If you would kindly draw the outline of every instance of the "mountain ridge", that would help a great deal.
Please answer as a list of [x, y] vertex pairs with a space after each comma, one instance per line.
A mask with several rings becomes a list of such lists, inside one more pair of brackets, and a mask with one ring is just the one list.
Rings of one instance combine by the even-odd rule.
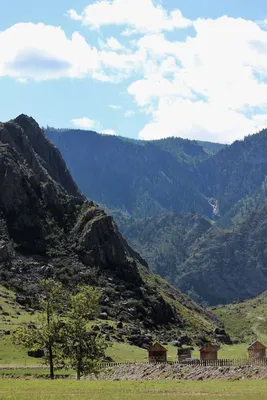
[[[62, 133], [55, 131], [46, 131], [47, 135], [60, 148], [73, 175], [86, 195], [94, 191], [94, 197], [114, 215], [122, 232], [136, 250], [147, 260], [154, 270], [184, 292], [190, 294], [196, 301], [212, 304], [225, 303], [258, 295], [267, 288], [267, 262], [261, 254], [265, 253], [265, 245], [259, 235], [250, 234], [251, 218], [259, 221], [258, 214], [265, 222], [265, 206], [267, 187], [267, 131], [265, 130], [223, 147], [211, 145], [212, 152], [205, 151], [204, 146], [209, 147], [208, 142], [201, 146], [195, 141], [172, 138], [149, 142], [138, 142], [131, 140], [101, 136], [84, 133], [82, 143], [72, 130]], [[187, 229], [187, 215], [198, 215], [207, 230]], [[260, 221], [254, 231], [261, 231]], [[188, 241], [184, 241], [184, 236], [188, 237]]]
[[[165, 334], [167, 340], [184, 332], [188, 333], [193, 341], [202, 340], [208, 337], [214, 337], [214, 327], [221, 324], [216, 317], [196, 304], [164, 281], [151, 273], [145, 261], [128, 244], [119, 231], [113, 219], [102, 210], [92, 201], [88, 201], [82, 194], [73, 180], [60, 153], [47, 139], [35, 120], [25, 115], [21, 115], [15, 119], [0, 125], [0, 230], [1, 234], [0, 253], [0, 277], [2, 283], [14, 289], [22, 301], [34, 305], [40, 294], [39, 279], [51, 277], [61, 280], [67, 290], [71, 290], [79, 283], [97, 286], [102, 288], [101, 312], [104, 319], [122, 320], [127, 322], [128, 330], [125, 335], [130, 340], [134, 340], [135, 323], [139, 328], [136, 340], [151, 331], [156, 335]], [[125, 340], [121, 337], [116, 340]]]

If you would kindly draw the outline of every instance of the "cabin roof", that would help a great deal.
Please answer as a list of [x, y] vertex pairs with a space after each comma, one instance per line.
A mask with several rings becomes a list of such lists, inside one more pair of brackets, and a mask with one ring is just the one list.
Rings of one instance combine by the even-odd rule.
[[167, 352], [168, 350], [162, 345], [158, 342], [154, 342], [151, 347], [150, 347], [148, 351], [150, 352], [151, 351], [158, 351]]
[[262, 343], [257, 340], [255, 341], [248, 346], [248, 349], [252, 349], [252, 348], [256, 346], [254, 345], [259, 345], [262, 349], [266, 349], [266, 346], [262, 344]]
[[209, 343], [205, 344], [202, 348], [201, 346], [200, 351], [208, 352], [212, 352], [215, 351], [213, 352], [220, 350], [220, 346], [215, 344]]

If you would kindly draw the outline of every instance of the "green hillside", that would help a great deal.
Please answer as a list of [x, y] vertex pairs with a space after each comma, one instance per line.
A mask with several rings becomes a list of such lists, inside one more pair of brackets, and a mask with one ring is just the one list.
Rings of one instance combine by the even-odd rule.
[[212, 308], [212, 310], [224, 323], [227, 330], [231, 335], [231, 337], [235, 340], [248, 343], [258, 339], [267, 345], [267, 293], [265, 292], [258, 297], [242, 302], [238, 302], [222, 307]]

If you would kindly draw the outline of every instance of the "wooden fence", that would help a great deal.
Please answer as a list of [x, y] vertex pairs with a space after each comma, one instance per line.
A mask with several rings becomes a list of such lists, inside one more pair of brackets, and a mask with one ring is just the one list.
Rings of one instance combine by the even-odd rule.
[[[212, 367], [226, 367], [249, 366], [263, 366], [267, 367], [267, 358], [261, 359], [229, 359], [207, 360], [201, 360], [195, 359], [181, 362], [177, 361], [171, 361], [155, 363], [143, 362], [104, 362], [100, 364], [102, 368], [106, 368], [118, 366], [149, 365], [187, 365], [191, 366]], [[40, 370], [47, 369], [47, 366], [15, 366], [1, 365], [0, 370]]]

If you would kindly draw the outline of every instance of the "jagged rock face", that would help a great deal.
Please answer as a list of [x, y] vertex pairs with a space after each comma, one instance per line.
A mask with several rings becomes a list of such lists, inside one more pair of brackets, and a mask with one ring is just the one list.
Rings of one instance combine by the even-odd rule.
[[[165, 282], [159, 282], [149, 269], [146, 263], [127, 243], [118, 230], [112, 218], [108, 216], [93, 202], [88, 200], [80, 193], [69, 172], [59, 152], [46, 138], [36, 122], [32, 118], [22, 115], [14, 120], [0, 126], [0, 280], [24, 294], [25, 298], [37, 297], [39, 293], [38, 284], [41, 278], [53, 277], [62, 281], [66, 288], [71, 288], [79, 284], [89, 284], [102, 287], [101, 312], [111, 318], [122, 319], [133, 324], [138, 321], [145, 330], [167, 325], [181, 329], [186, 326], [192, 332], [194, 326], [198, 332], [210, 332], [214, 327], [213, 317], [205, 312], [189, 299], [185, 298]], [[190, 321], [185, 321], [185, 315], [190, 317]]]
[[[176, 319], [174, 310], [163, 301], [153, 303], [148, 299], [142, 299], [142, 292], [137, 288], [144, 284], [138, 269], [138, 264], [147, 270], [147, 265], [128, 245], [119, 233], [113, 220], [97, 207], [93, 202], [89, 202], [82, 196], [72, 178], [58, 150], [48, 141], [35, 121], [31, 118], [21, 115], [13, 121], [0, 125], [0, 230], [1, 234], [0, 255], [0, 272], [3, 280], [11, 281], [26, 288], [43, 277], [62, 273], [62, 268], [71, 277], [62, 276], [68, 285], [100, 279], [104, 287], [109, 276], [112, 282], [111, 286], [120, 284], [122, 288], [136, 291], [132, 294], [141, 302], [144, 309], [143, 319], [147, 319], [145, 313], [151, 309], [149, 321], [153, 323], [161, 322], [157, 315], [168, 308], [168, 316], [160, 319], [166, 324]], [[92, 278], [92, 270], [97, 270], [97, 278]], [[123, 307], [117, 309], [117, 314], [122, 311]], [[115, 304], [110, 307], [116, 308]]]
[[[0, 127], [0, 139], [1, 143], [0, 160], [0, 209], [6, 219], [9, 236], [19, 251], [47, 255], [51, 249], [59, 247], [66, 251], [70, 245], [79, 254], [86, 265], [109, 269], [118, 266], [127, 265], [127, 256], [129, 251], [117, 230], [111, 217], [106, 216], [93, 202], [89, 203], [80, 193], [66, 168], [65, 164], [58, 151], [47, 140], [34, 120], [22, 115], [15, 120]], [[130, 270], [135, 270], [137, 276], [137, 267], [131, 266]]]

